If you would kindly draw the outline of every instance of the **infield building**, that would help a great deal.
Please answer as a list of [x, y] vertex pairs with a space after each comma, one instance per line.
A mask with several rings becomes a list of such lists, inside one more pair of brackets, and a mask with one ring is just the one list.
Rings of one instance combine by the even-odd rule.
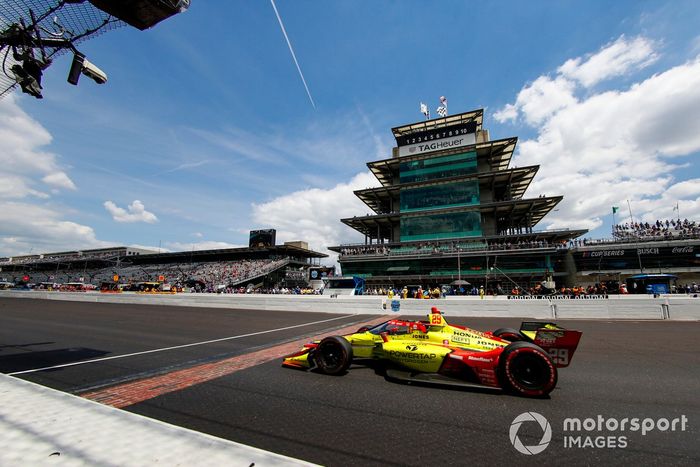
[[363, 276], [368, 285], [392, 285], [398, 287], [406, 285], [444, 285], [460, 280], [495, 290], [499, 287], [509, 290], [516, 284], [527, 288], [538, 282], [563, 284], [575, 269], [565, 247], [569, 240], [584, 234], [587, 230], [537, 230], [536, 225], [561, 201], [562, 196], [524, 196], [540, 166], [509, 167], [517, 141], [516, 137], [490, 140], [488, 130], [482, 129], [483, 109], [392, 128], [396, 143], [391, 158], [369, 162], [368, 167], [380, 183], [380, 187], [354, 191], [373, 213], [340, 220], [364, 235], [364, 243], [330, 247], [338, 253], [343, 275]]

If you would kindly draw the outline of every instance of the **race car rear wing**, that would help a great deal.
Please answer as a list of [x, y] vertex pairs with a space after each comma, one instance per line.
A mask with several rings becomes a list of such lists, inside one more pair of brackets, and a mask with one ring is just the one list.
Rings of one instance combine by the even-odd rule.
[[572, 330], [568, 330], [560, 327], [554, 323], [548, 322], [522, 322], [520, 332], [532, 340], [532, 342], [548, 352], [554, 364], [558, 367], [562, 368], [568, 366], [576, 350], [583, 332]]

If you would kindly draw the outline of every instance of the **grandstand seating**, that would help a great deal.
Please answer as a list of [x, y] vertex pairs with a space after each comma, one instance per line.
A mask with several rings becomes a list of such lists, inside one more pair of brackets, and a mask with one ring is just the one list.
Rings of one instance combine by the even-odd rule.
[[88, 268], [63, 270], [45, 270], [39, 271], [31, 267], [13, 271], [7, 274], [17, 278], [27, 275], [31, 277], [31, 282], [35, 283], [52, 281], [57, 283], [76, 282], [81, 281], [97, 285], [103, 282], [111, 282], [114, 275], [120, 275], [120, 283], [131, 283], [151, 281], [157, 281], [160, 276], [164, 276], [166, 283], [183, 285], [196, 282], [202, 291], [216, 291], [218, 286], [232, 287], [265, 275], [288, 264], [289, 258], [276, 259], [206, 262], [199, 262], [187, 264], [175, 263], [169, 264], [131, 265], [118, 268], [113, 266], [99, 269]]

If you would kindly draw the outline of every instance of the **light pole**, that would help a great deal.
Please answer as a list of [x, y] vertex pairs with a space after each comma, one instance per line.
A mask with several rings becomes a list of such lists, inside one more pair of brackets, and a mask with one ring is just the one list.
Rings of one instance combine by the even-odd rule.
[[[510, 278], [510, 277], [497, 267], [492, 265], [491, 270], [495, 269], [498, 271], [512, 283], [518, 288], [520, 288], [518, 284]], [[524, 293], [528, 294], [526, 295], [531, 295], [527, 290], [523, 289], [522, 289]]]

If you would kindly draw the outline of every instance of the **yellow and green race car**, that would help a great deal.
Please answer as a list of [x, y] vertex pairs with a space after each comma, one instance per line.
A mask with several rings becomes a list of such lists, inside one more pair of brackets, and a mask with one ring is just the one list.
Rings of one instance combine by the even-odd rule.
[[379, 361], [386, 365], [386, 377], [393, 379], [418, 382], [500, 389], [522, 396], [538, 397], [547, 395], [555, 388], [557, 381], [557, 368], [568, 366], [579, 343], [581, 332], [565, 329], [549, 322], [523, 322], [519, 330], [503, 328], [490, 332], [482, 332], [462, 326], [448, 324], [441, 312], [434, 306], [426, 321], [414, 321], [393, 319], [373, 327], [361, 327], [356, 333], [344, 336], [332, 336], [307, 344], [299, 351], [284, 357], [283, 366], [316, 371], [331, 375], [344, 375], [353, 361], [358, 363], [369, 359]]

